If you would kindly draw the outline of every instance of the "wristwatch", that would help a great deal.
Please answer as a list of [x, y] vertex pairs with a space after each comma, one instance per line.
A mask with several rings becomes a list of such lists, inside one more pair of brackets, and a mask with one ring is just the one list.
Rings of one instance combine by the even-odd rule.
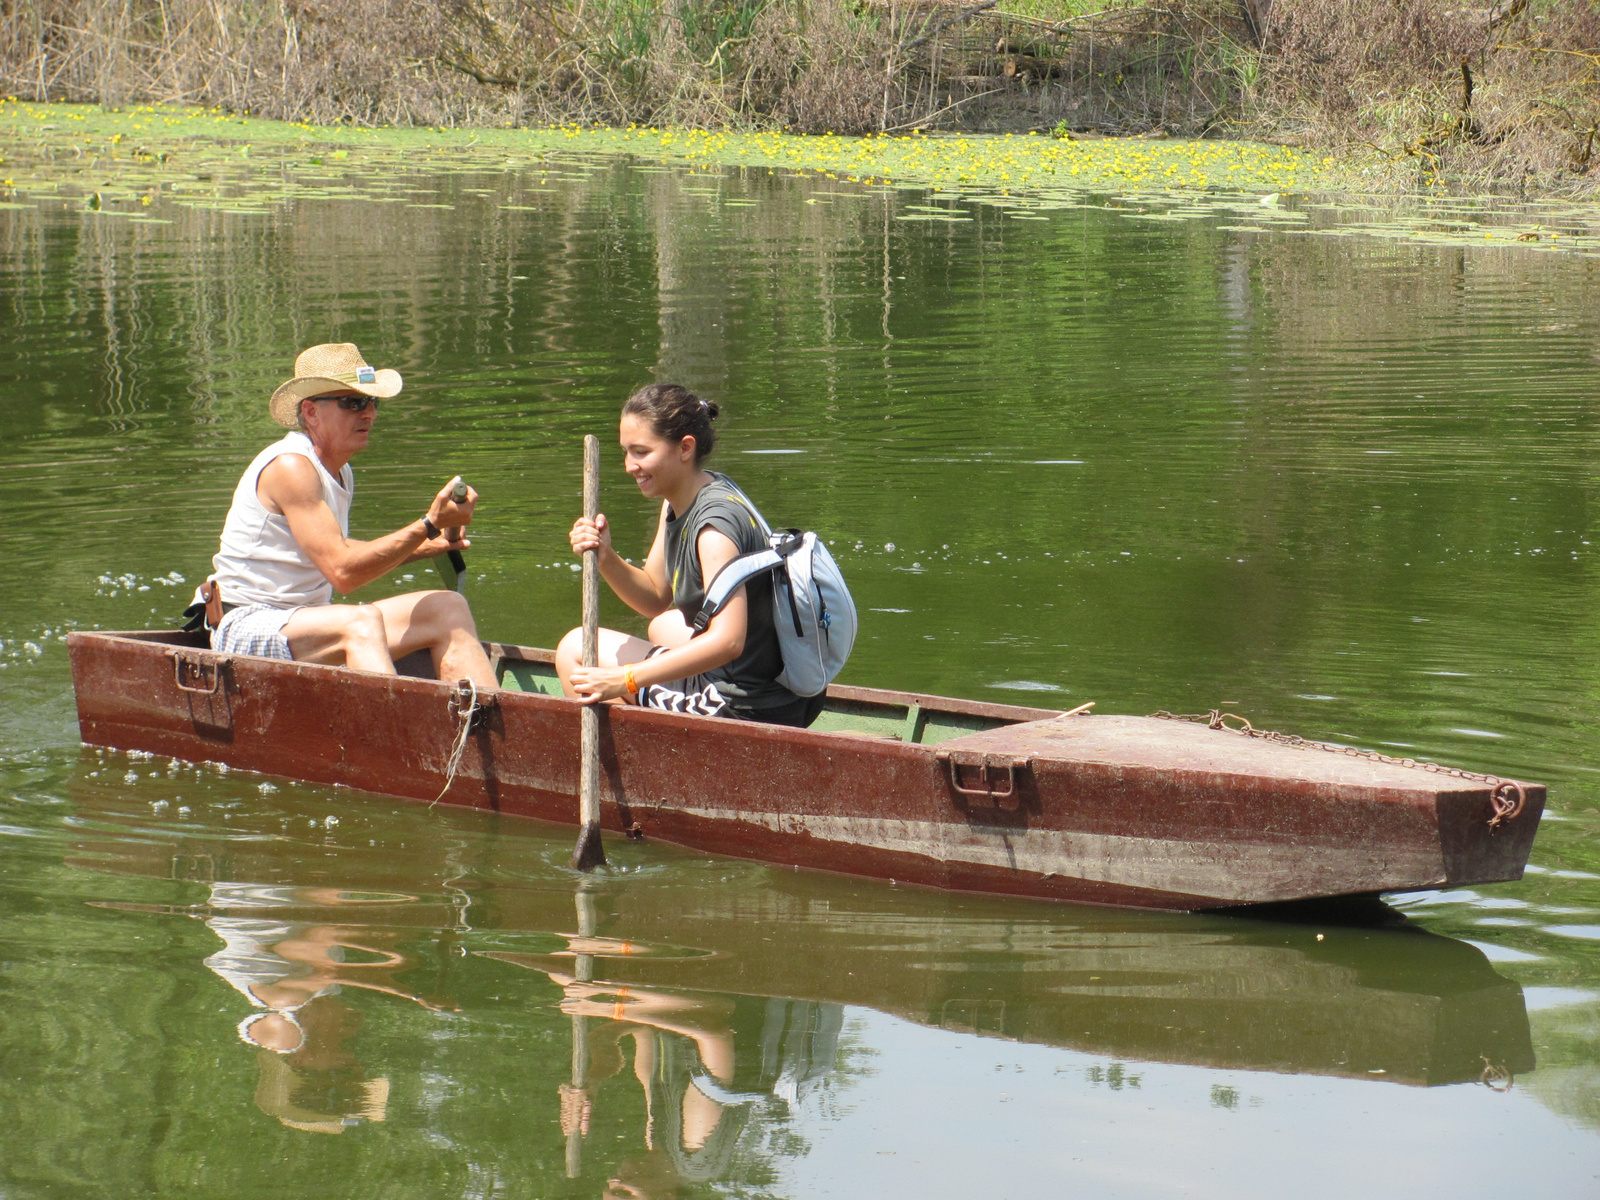
[[426, 513], [421, 519], [428, 539], [436, 539], [440, 534], [440, 529], [431, 520]]

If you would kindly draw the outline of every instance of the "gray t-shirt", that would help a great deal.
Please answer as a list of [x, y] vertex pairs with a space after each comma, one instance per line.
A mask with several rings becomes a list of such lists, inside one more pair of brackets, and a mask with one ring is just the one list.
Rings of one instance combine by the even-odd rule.
[[[691, 626], [705, 599], [705, 590], [697, 550], [698, 535], [709, 526], [733, 540], [741, 555], [768, 548], [761, 518], [726, 475], [708, 471], [712, 478], [681, 517], [668, 510], [665, 545], [666, 565], [672, 588], [673, 603]], [[744, 649], [737, 658], [706, 673], [733, 705], [752, 709], [765, 709], [794, 702], [798, 697], [775, 681], [784, 667], [773, 621], [772, 580], [766, 572], [746, 583], [748, 621]]]

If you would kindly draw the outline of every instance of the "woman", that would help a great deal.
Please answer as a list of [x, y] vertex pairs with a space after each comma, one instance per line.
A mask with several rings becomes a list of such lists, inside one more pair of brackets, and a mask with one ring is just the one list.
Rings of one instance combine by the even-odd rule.
[[703, 604], [706, 584], [737, 556], [766, 548], [765, 522], [728, 477], [703, 467], [717, 440], [712, 424], [720, 409], [677, 384], [653, 384], [636, 391], [624, 405], [619, 428], [626, 469], [646, 498], [662, 502], [656, 537], [642, 568], [628, 564], [613, 550], [607, 518], [578, 519], [569, 536], [575, 553], [597, 550], [600, 574], [623, 601], [650, 620], [648, 641], [602, 627], [599, 633], [599, 667], [581, 667], [581, 629], [572, 629], [557, 648], [557, 669], [567, 693], [587, 703], [615, 700], [666, 710], [806, 727], [822, 708], [822, 697], [801, 698], [775, 682], [784, 667], [773, 622], [772, 578], [764, 573], [740, 588], [697, 637], [691, 623]]

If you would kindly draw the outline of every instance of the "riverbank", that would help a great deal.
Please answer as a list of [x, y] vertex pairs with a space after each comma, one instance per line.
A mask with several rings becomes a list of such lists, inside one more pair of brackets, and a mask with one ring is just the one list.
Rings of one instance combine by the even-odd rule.
[[1065, 139], [1036, 135], [935, 135], [912, 133], [861, 137], [723, 132], [689, 129], [547, 127], [519, 129], [371, 128], [274, 121], [191, 107], [139, 106], [116, 110], [93, 105], [39, 105], [14, 100], [0, 103], [0, 151], [11, 164], [3, 172], [17, 192], [60, 185], [98, 164], [155, 176], [213, 148], [245, 161], [263, 153], [308, 167], [380, 165], [395, 155], [412, 166], [433, 159], [440, 165], [514, 166], [553, 152], [624, 154], [702, 165], [771, 167], [872, 184], [979, 187], [1021, 192], [1060, 187], [1099, 192], [1154, 187], [1271, 192], [1302, 191], [1336, 184], [1335, 160], [1291, 148], [1256, 143], [1134, 138]]
[[1513, 244], [1528, 250], [1600, 254], [1600, 206], [1559, 200], [1525, 202], [1493, 196], [1395, 196], [1373, 184], [1363, 163], [1262, 143], [1140, 138], [1063, 139], [1039, 135], [961, 135], [918, 133], [856, 137], [672, 129], [551, 127], [526, 129], [371, 128], [264, 120], [196, 107], [39, 105], [13, 100], [0, 103], [0, 207], [27, 207], [54, 199], [109, 217], [156, 222], [162, 204], [235, 213], [265, 212], [296, 197], [343, 196], [398, 202], [396, 178], [416, 171], [557, 173], [574, 161], [627, 157], [712, 173], [749, 168], [814, 177], [834, 189], [932, 191], [936, 206], [902, 205], [901, 220], [966, 220], [974, 204], [1021, 216], [1052, 208], [1106, 205], [1140, 221], [1226, 217], [1237, 230], [1339, 236], [1361, 234], [1397, 240], [1463, 245]]
[[351, 0], [329, 7], [261, 2], [22, 0], [0, 31], [0, 91], [39, 103], [197, 103], [235, 114], [332, 125], [526, 129], [552, 126], [690, 128], [722, 134], [898, 134], [925, 128], [955, 133], [1140, 135], [1285, 144], [1360, 167], [1361, 187], [1405, 194], [1439, 187], [1516, 196], [1593, 196], [1600, 187], [1594, 152], [1600, 129], [1600, 7], [1585, 0], [1507, 0], [1464, 8], [1460, 0], [1409, 0], [1384, 6], [1341, 0], [839, 0], [620, 0], [602, 5], [506, 0]]

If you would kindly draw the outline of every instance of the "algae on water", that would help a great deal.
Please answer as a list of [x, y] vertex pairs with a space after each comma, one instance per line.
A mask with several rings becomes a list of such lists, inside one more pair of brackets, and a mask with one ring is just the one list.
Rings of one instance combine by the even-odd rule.
[[[1069, 141], [1036, 135], [950, 136], [921, 134], [850, 137], [631, 128], [490, 130], [330, 127], [250, 119], [208, 109], [141, 106], [120, 110], [0, 100], [0, 209], [18, 209], [59, 201], [98, 215], [161, 219], [148, 209], [170, 203], [243, 217], [265, 216], [298, 199], [357, 199], [444, 211], [500, 195], [478, 184], [440, 191], [438, 176], [512, 172], [527, 200], [625, 160], [638, 173], [687, 172], [681, 191], [714, 199], [724, 208], [756, 208], [760, 201], [723, 194], [725, 172], [755, 169], [818, 179], [811, 204], [881, 195], [944, 203], [899, 203], [894, 214], [903, 221], [967, 222], [979, 208], [993, 208], [1011, 220], [1047, 220], [1049, 211], [1102, 206], [1136, 222], [1206, 221], [1219, 230], [1274, 236], [1364, 236], [1438, 245], [1515, 247], [1543, 252], [1600, 255], [1600, 206], [1452, 196], [1374, 198], [1334, 192], [1336, 162], [1290, 148], [1247, 143], [1124, 138]], [[535, 208], [502, 195], [500, 209]]]

